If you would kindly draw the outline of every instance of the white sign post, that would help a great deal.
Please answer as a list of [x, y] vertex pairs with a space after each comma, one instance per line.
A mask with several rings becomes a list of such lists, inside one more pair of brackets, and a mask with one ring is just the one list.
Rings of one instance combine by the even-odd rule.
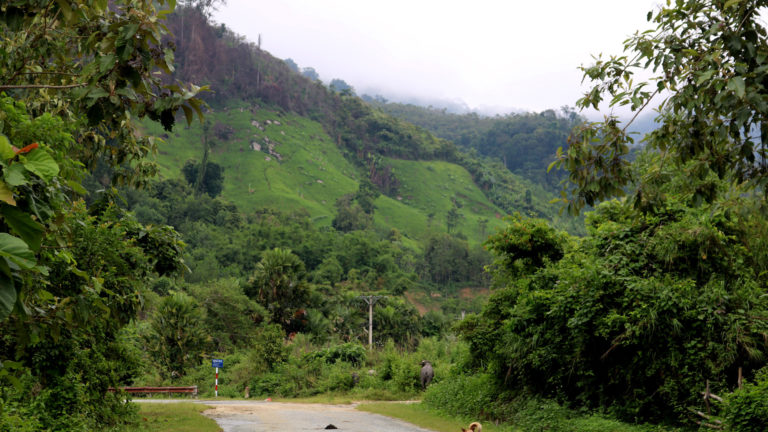
[[223, 368], [223, 359], [213, 359], [212, 361], [212, 365], [215, 369], [215, 397], [218, 397], [218, 383], [219, 367]]

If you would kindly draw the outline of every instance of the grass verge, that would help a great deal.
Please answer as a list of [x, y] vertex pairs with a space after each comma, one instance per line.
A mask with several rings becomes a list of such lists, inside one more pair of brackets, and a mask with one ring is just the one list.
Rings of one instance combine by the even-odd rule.
[[158, 404], [150, 403], [139, 404], [139, 420], [136, 425], [128, 426], [120, 432], [217, 432], [221, 430], [215, 421], [202, 415], [201, 412], [211, 408], [205, 405], [189, 402], [182, 402], [178, 403]]

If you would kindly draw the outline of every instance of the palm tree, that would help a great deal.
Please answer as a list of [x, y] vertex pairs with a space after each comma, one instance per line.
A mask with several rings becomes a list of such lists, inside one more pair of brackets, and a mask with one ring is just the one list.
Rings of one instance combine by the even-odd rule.
[[246, 294], [267, 308], [272, 313], [272, 321], [286, 327], [297, 315], [302, 313], [307, 299], [308, 291], [305, 281], [306, 276], [304, 262], [289, 249], [276, 248], [264, 252], [261, 260], [257, 265], [253, 276], [245, 288]]

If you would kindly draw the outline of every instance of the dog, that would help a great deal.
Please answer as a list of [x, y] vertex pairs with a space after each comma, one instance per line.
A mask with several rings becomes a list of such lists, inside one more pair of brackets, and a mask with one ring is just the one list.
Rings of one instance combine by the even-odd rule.
[[467, 429], [463, 428], [462, 427], [462, 432], [482, 432], [482, 425], [478, 422], [472, 422]]

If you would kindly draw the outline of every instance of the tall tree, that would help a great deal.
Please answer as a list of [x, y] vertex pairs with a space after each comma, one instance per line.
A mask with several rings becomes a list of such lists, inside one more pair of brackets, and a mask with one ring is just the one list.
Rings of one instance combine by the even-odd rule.
[[[35, 254], [39, 251], [40, 237], [56, 223], [57, 212], [66, 201], [65, 192], [81, 192], [82, 164], [91, 165], [98, 161], [106, 162], [113, 170], [115, 182], [141, 183], [156, 167], [144, 157], [156, 150], [156, 141], [137, 132], [136, 119], [147, 116], [162, 122], [167, 129], [173, 126], [176, 112], [180, 107], [191, 121], [194, 111], [200, 112], [200, 101], [194, 98], [199, 88], [163, 83], [162, 76], [151, 73], [156, 70], [168, 72], [173, 69], [173, 51], [162, 39], [165, 27], [156, 18], [160, 7], [171, 3], [145, 0], [125, 0], [111, 3], [110, 7], [104, 1], [72, 2], [11, 2], [3, 6], [0, 27], [5, 38], [0, 51], [0, 89], [11, 97], [4, 106], [5, 116], [10, 119], [0, 126], [0, 163], [4, 169], [0, 187], [3, 203], [2, 218], [13, 230], [0, 239], [0, 249], [6, 250], [0, 266], [3, 282], [0, 286], [0, 318], [6, 317], [17, 296], [13, 281], [22, 275], [18, 269], [35, 271]], [[43, 197], [34, 189], [47, 186], [47, 192]], [[48, 210], [40, 213], [41, 205]], [[28, 117], [24, 104], [31, 112]]]
[[307, 306], [306, 302], [308, 294], [308, 289], [305, 279], [305, 266], [301, 259], [288, 249], [275, 248], [264, 252], [261, 260], [257, 265], [251, 280], [245, 288], [245, 293], [268, 309], [272, 316], [272, 320], [285, 328], [289, 327], [293, 318]]
[[167, 378], [178, 378], [184, 376], [187, 370], [199, 365], [210, 336], [206, 336], [203, 325], [205, 317], [204, 311], [193, 298], [182, 292], [173, 292], [162, 299], [150, 321], [151, 331], [146, 338], [146, 346], [162, 367], [160, 371]]
[[[166, 32], [162, 18], [176, 2], [169, 0], [137, 0], [33, 1], [11, 0], [0, 5], [0, 133], [0, 221], [3, 231], [0, 235], [0, 373], [3, 388], [16, 375], [26, 375], [26, 381], [58, 406], [32, 403], [21, 388], [16, 402], [30, 406], [30, 416], [39, 418], [43, 428], [61, 430], [105, 428], [124, 404], [106, 404], [108, 386], [130, 377], [128, 362], [121, 361], [116, 332], [134, 316], [141, 301], [138, 293], [150, 273], [180, 269], [180, 241], [171, 229], [142, 227], [110, 206], [111, 189], [89, 214], [72, 200], [85, 191], [80, 183], [87, 167], [102, 161], [112, 170], [115, 182], [141, 184], [156, 168], [144, 158], [156, 150], [156, 140], [139, 133], [136, 120], [146, 117], [160, 122], [169, 130], [181, 108], [190, 122], [202, 103], [194, 97], [201, 88], [172, 82], [162, 74], [173, 70], [173, 49], [163, 38]], [[91, 350], [98, 383], [88, 374], [77, 374], [77, 369], [89, 359], [76, 354], [87, 347]], [[73, 386], [88, 390], [88, 397], [66, 391]], [[62, 340], [71, 337], [79, 346], [61, 347]], [[55, 355], [73, 349], [73, 355]], [[54, 363], [39, 362], [46, 357]]]
[[[690, 178], [705, 179], [713, 170], [718, 176], [768, 193], [768, 40], [760, 14], [768, 4], [767, 0], [677, 0], [648, 13], [648, 20], [656, 25], [654, 30], [635, 34], [624, 43], [624, 55], [607, 58], [598, 57], [594, 65], [582, 67], [585, 79], [593, 81], [594, 85], [577, 104], [580, 108], [597, 107], [606, 100], [610, 106], [628, 106], [637, 115], [655, 105], [660, 108], [656, 121], [663, 125], [645, 138], [647, 145], [664, 155], [657, 166], [639, 178], [633, 176], [626, 157], [634, 140], [627, 132], [628, 124], [621, 124], [615, 115], [606, 116], [603, 122], [584, 124], [572, 133], [567, 151], [558, 152], [557, 165], [568, 170], [572, 188], [563, 200], [572, 212], [610, 197], [623, 194], [629, 183], [638, 182], [634, 198], [639, 206], [655, 198], [645, 194], [644, 183], [660, 176], [665, 162], [684, 169]], [[712, 189], [703, 185], [696, 195], [698, 199], [712, 201], [714, 197]], [[650, 79], [637, 79], [636, 72], [651, 69]]]

